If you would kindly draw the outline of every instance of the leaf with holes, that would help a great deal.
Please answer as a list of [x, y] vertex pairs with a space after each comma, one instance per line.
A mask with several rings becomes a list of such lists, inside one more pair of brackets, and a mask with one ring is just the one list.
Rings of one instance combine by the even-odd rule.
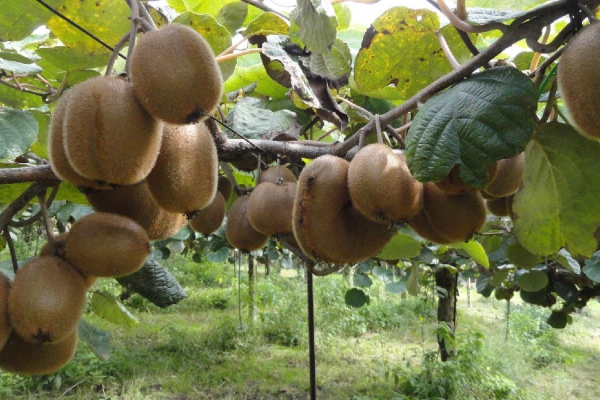
[[460, 176], [467, 184], [479, 188], [485, 187], [488, 180], [487, 166], [500, 159], [514, 156], [522, 152], [531, 138], [535, 127], [535, 113], [537, 106], [537, 100], [531, 79], [512, 67], [500, 67], [487, 70], [472, 77], [429, 99], [419, 111], [410, 128], [406, 145], [407, 164], [414, 177], [422, 182], [442, 180], [456, 164], [460, 164]]

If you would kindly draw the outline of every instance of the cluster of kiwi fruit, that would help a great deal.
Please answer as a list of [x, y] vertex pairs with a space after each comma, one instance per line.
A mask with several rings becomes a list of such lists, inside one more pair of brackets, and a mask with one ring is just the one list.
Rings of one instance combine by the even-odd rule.
[[78, 323], [84, 308], [87, 290], [93, 285], [97, 277], [116, 277], [126, 275], [136, 271], [144, 264], [150, 250], [148, 237], [144, 229], [133, 220], [119, 215], [106, 213], [94, 213], [83, 217], [75, 222], [68, 233], [57, 236], [44, 245], [38, 256], [28, 261], [17, 272], [12, 283], [4, 274], [0, 274], [0, 370], [26, 375], [39, 375], [54, 372], [61, 368], [74, 356], [77, 343]]

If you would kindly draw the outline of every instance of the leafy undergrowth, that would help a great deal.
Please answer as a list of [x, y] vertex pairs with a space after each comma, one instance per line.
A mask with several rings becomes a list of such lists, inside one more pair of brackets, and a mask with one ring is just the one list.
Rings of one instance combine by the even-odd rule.
[[[430, 294], [405, 298], [385, 291], [379, 283], [368, 289], [370, 304], [359, 309], [350, 308], [344, 304], [344, 293], [350, 286], [342, 274], [315, 279], [315, 294], [318, 398], [363, 400], [384, 399], [600, 399], [597, 369], [599, 358], [600, 331], [595, 323], [600, 317], [600, 305], [592, 304], [574, 318], [574, 324], [561, 331], [554, 330], [544, 323], [550, 310], [525, 306], [516, 301], [511, 304], [510, 325], [506, 323], [506, 303], [480, 297], [472, 291], [472, 301], [467, 305], [466, 288], [461, 288], [457, 338], [458, 357], [451, 362], [440, 363], [436, 356], [435, 302]], [[109, 362], [99, 361], [82, 343], [74, 360], [57, 374], [40, 377], [22, 377], [0, 373], [0, 398], [153, 399], [307, 399], [309, 390], [309, 368], [307, 348], [306, 287], [304, 279], [293, 270], [284, 270], [281, 275], [265, 278], [261, 273], [257, 285], [257, 309], [254, 323], [249, 318], [247, 276], [242, 270], [241, 292], [230, 265], [195, 264], [178, 259], [165, 264], [186, 288], [190, 297], [168, 309], [159, 309], [135, 294], [125, 303], [141, 321], [136, 327], [127, 329], [116, 327], [87, 313], [85, 319], [112, 333], [113, 353]], [[97, 283], [103, 289], [118, 294], [119, 288], [112, 280]]]

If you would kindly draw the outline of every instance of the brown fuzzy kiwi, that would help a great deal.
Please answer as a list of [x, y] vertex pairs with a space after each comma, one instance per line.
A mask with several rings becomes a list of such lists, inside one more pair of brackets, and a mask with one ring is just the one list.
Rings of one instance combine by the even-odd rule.
[[350, 162], [348, 173], [348, 186], [353, 205], [367, 218], [373, 221], [385, 223], [394, 223], [405, 222], [413, 217], [421, 210], [423, 205], [422, 188], [423, 184], [415, 179], [411, 174], [406, 164], [406, 160], [403, 154], [396, 153], [389, 147], [383, 144], [371, 144], [361, 149]]
[[211, 47], [201, 34], [189, 27], [179, 24], [171, 24], [160, 29], [146, 33], [139, 38], [131, 58], [131, 77], [136, 95], [146, 110], [156, 118], [175, 124], [186, 124], [198, 122], [215, 110], [222, 96], [222, 76]]
[[225, 176], [222, 175], [218, 177], [217, 187], [217, 191], [221, 193], [225, 201], [228, 201], [231, 196], [233, 192], [233, 185], [229, 178]]
[[430, 223], [424, 210], [421, 210], [417, 215], [408, 221], [408, 225], [419, 235], [423, 238], [432, 242], [440, 244], [448, 244], [453, 243], [453, 240], [447, 238], [441, 235], [432, 228]]
[[15, 331], [24, 339], [30, 342], [39, 344], [56, 343], [63, 340], [76, 329], [85, 304], [86, 283], [81, 275], [67, 262], [60, 258], [52, 256], [45, 256], [31, 259], [18, 270], [11, 288], [8, 301], [10, 321]]
[[208, 206], [214, 198], [217, 189], [218, 171], [218, 158], [215, 144], [206, 124], [202, 122], [192, 125], [180, 125], [164, 124], [163, 137], [160, 153], [152, 170], [146, 179], [149, 189], [157, 203], [165, 210], [189, 215]]
[[63, 125], [65, 114], [71, 91], [67, 91], [60, 98], [53, 113], [50, 125], [48, 141], [48, 156], [52, 170], [61, 180], [68, 182], [78, 187], [85, 188], [89, 188], [97, 190], [110, 189], [110, 186], [93, 181], [85, 178], [73, 169], [66, 155], [64, 144]]
[[239, 170], [247, 172], [252, 172], [256, 170], [259, 166], [259, 159], [255, 154], [251, 153], [246, 153], [241, 156], [237, 159], [228, 161], [234, 167]]
[[500, 197], [502, 198], [491, 199], [485, 201], [486, 207], [490, 213], [496, 216], [503, 217], [510, 215], [510, 211], [508, 207], [507, 197]]
[[72, 359], [76, 351], [77, 345], [78, 333], [77, 328], [58, 343], [42, 345], [29, 342], [20, 337], [14, 330], [9, 337], [6, 344], [0, 353], [0, 367], [3, 371], [23, 375], [43, 375], [52, 373], [58, 371]]
[[95, 211], [112, 213], [121, 215], [132, 219], [142, 226], [146, 231], [150, 240], [162, 240], [170, 237], [179, 231], [186, 224], [187, 220], [184, 214], [170, 212], [163, 209], [158, 205], [152, 196], [145, 180], [137, 184], [119, 187], [109, 191], [91, 193], [86, 196]]
[[112, 277], [117, 277], [130, 274], [138, 270], [144, 263], [149, 253], [150, 248], [148, 235], [144, 229], [132, 219], [117, 214], [105, 213], [94, 213], [82, 217], [73, 224], [65, 242], [65, 257], [83, 276]]
[[131, 85], [123, 79], [104, 76], [90, 79], [77, 85], [72, 89], [67, 106], [63, 128], [65, 152], [73, 169], [82, 176], [90, 180], [117, 185], [127, 185], [134, 184], [144, 179], [153, 167], [159, 152], [162, 135], [161, 124], [149, 115], [141, 106], [134, 95]]
[[268, 235], [264, 235], [253, 228], [248, 219], [247, 210], [250, 196], [241, 196], [236, 199], [232, 205], [227, 215], [226, 235], [227, 239], [232, 246], [246, 252], [248, 252], [262, 248], [266, 243], [268, 239]]
[[9, 294], [11, 287], [11, 282], [7, 276], [4, 273], [0, 272], [0, 349], [2, 349], [8, 338], [12, 330], [12, 326], [9, 319], [8, 304], [8, 300]]
[[212, 202], [196, 214], [189, 222], [189, 226], [195, 231], [207, 235], [212, 233], [219, 229], [223, 222], [226, 212], [226, 202], [223, 196], [220, 192], [217, 192]]
[[294, 235], [303, 252], [312, 259], [318, 262], [337, 263], [356, 263], [373, 257], [382, 249], [389, 240], [394, 231], [390, 229], [387, 224], [380, 224], [367, 219], [353, 206], [350, 198], [347, 181], [349, 162], [333, 155], [324, 155], [315, 159], [303, 169], [299, 177], [293, 212], [293, 227]]
[[498, 198], [501, 197], [506, 197], [515, 193], [519, 190], [521, 184], [525, 159], [524, 153], [520, 153], [512, 158], [503, 159], [498, 162], [498, 173], [494, 181], [483, 190], [488, 195], [490, 195]]
[[257, 186], [261, 183], [266, 182], [278, 183], [278, 178], [283, 182], [297, 182], [297, 178], [288, 168], [281, 166], [273, 166], [261, 171], [261, 172], [257, 181]]
[[296, 182], [284, 182], [280, 184], [266, 181], [259, 184], [255, 187], [250, 196], [247, 212], [249, 222], [257, 231], [267, 235], [283, 234], [292, 232], [292, 214], [296, 189]]
[[[66, 239], [68, 233], [62, 233], [54, 236], [54, 243], [46, 242], [42, 247], [39, 253], [38, 257], [49, 256], [55, 256], [59, 257], [64, 258], [64, 247]], [[86, 284], [86, 290], [91, 288], [95, 283], [97, 281], [97, 277], [93, 276], [84, 276], [84, 280]]]
[[446, 239], [446, 241], [436, 243], [446, 244], [465, 241], [474, 233], [480, 230], [483, 226], [486, 220], [487, 212], [482, 198], [479, 192], [472, 192], [459, 195], [454, 195], [446, 194], [431, 182], [424, 183], [424, 205], [423, 210], [432, 229], [441, 237]]
[[561, 96], [575, 124], [581, 133], [595, 139], [600, 139], [600, 113], [597, 106], [600, 89], [600, 50], [600, 23], [594, 23], [583, 28], [571, 41], [563, 51], [558, 67], [557, 78]]
[[[456, 164], [451, 170], [449, 174], [442, 180], [438, 182], [435, 182], [438, 187], [446, 193], [451, 194], [460, 194], [480, 190], [464, 182], [460, 175], [460, 164]], [[488, 178], [486, 186], [492, 183], [495, 179], [498, 173], [498, 162], [495, 162], [487, 167]]]

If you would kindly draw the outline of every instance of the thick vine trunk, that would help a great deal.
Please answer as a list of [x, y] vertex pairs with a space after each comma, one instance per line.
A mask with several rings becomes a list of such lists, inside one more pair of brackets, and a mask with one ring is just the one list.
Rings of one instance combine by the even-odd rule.
[[256, 268], [253, 256], [249, 254], [248, 257], [248, 277], [249, 305], [249, 318], [250, 322], [254, 321], [256, 317], [256, 293], [255, 288], [257, 279]]
[[442, 361], [456, 357], [456, 349], [454, 345], [454, 339], [456, 320], [457, 278], [457, 274], [453, 274], [446, 268], [440, 268], [435, 274], [436, 286], [442, 289], [438, 301], [438, 307], [437, 316], [440, 327], [445, 325], [447, 329], [440, 329], [438, 333], [438, 340], [439, 350]]

